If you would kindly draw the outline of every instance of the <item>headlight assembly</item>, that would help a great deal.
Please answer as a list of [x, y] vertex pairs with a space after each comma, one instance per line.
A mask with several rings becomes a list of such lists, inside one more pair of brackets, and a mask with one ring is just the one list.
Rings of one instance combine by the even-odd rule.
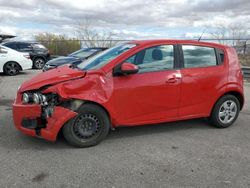
[[34, 93], [33, 95], [33, 99], [34, 103], [39, 104], [40, 102], [40, 97], [38, 93]]
[[33, 95], [33, 99], [34, 103], [39, 104], [45, 104], [47, 101], [47, 97], [44, 95], [40, 93], [34, 93]]
[[46, 105], [47, 101], [47, 97], [44, 95], [40, 93], [23, 93], [23, 95], [22, 100], [24, 104], [31, 103]]
[[22, 100], [24, 104], [31, 103], [33, 102], [33, 94], [29, 93], [23, 93], [23, 95]]

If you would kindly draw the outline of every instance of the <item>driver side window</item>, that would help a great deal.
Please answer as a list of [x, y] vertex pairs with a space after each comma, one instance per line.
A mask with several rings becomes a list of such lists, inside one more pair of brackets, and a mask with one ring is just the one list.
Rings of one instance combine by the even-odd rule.
[[149, 48], [143, 50], [137, 53], [126, 60], [125, 62], [129, 62], [134, 64], [138, 66], [139, 68], [139, 73], [148, 72], [158, 71], [172, 69], [174, 68], [174, 49], [173, 45], [159, 45], [161, 46], [156, 46]]

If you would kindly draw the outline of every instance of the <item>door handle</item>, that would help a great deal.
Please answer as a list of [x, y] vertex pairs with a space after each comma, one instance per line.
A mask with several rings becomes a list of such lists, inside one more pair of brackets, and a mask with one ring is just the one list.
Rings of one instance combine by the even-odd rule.
[[168, 83], [175, 83], [179, 80], [174, 77], [171, 78], [170, 78], [165, 82]]
[[175, 74], [171, 76], [173, 77], [168, 78], [166, 82], [167, 83], [174, 83], [178, 82], [179, 79], [181, 79], [181, 74], [177, 73], [179, 74]]

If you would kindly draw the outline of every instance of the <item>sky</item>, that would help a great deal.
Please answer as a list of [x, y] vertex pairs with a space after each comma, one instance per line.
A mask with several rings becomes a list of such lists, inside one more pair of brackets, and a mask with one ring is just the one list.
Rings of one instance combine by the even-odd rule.
[[115, 34], [116, 38], [121, 39], [144, 39], [167, 38], [198, 38], [204, 30], [204, 37], [209, 37], [209, 33], [219, 25], [223, 25], [226, 27], [233, 25], [242, 26], [249, 30], [250, 26], [250, 0], [156, 0], [64, 0], [0, 0], [0, 33], [16, 35], [25, 38], [30, 38], [36, 34], [48, 32], [65, 35], [72, 37], [76, 36], [76, 28], [87, 20], [91, 20], [92, 27], [101, 32], [111, 32]]

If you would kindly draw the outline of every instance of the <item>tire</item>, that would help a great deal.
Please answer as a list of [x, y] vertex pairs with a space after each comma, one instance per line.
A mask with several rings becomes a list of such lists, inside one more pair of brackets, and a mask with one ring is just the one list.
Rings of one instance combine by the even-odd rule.
[[33, 67], [36, 69], [42, 69], [44, 66], [46, 62], [44, 58], [40, 57], [36, 58], [35, 59], [33, 62]]
[[73, 118], [65, 124], [62, 131], [65, 138], [70, 144], [76, 147], [82, 147], [80, 148], [88, 147], [96, 145], [102, 141], [108, 134], [110, 129], [110, 121], [108, 116], [106, 112], [100, 107], [96, 105], [92, 104], [85, 104], [78, 110], [78, 114], [77, 116]]
[[232, 125], [236, 120], [239, 114], [240, 108], [240, 103], [238, 99], [235, 96], [231, 95], [226, 95], [222, 97], [221, 97], [216, 103], [212, 111], [210, 118], [209, 118], [211, 122], [215, 127], [220, 128], [226, 128]]
[[4, 65], [3, 69], [4, 73], [11, 76], [17, 75], [20, 71], [21, 69], [18, 63], [14, 62], [8, 62]]

